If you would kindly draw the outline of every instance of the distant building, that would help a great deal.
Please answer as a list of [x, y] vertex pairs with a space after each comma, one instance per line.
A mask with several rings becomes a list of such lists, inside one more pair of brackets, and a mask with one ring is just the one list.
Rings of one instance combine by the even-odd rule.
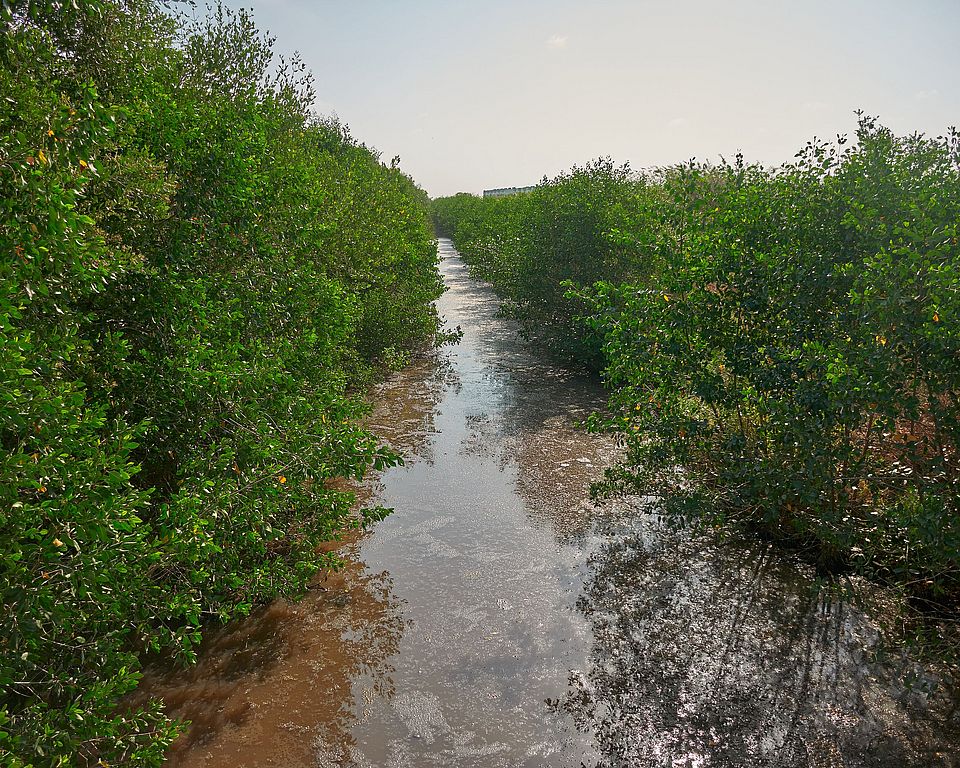
[[535, 186], [515, 187], [501, 188], [485, 190], [483, 192], [483, 197], [502, 197], [531, 192], [537, 187]]

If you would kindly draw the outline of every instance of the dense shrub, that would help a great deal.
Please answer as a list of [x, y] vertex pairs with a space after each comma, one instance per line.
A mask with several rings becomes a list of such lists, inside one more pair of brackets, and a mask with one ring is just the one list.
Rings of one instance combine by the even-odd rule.
[[587, 307], [567, 296], [566, 280], [584, 286], [603, 279], [622, 279], [633, 272], [632, 249], [604, 235], [616, 229], [636, 201], [644, 180], [632, 176], [627, 166], [618, 167], [605, 158], [546, 181], [530, 192], [507, 197], [481, 199], [463, 195], [435, 200], [431, 211], [438, 234], [449, 233], [477, 276], [494, 284], [503, 297], [505, 311], [518, 319], [527, 331], [535, 334], [558, 355], [595, 368], [600, 367], [599, 340], [583, 320]]
[[5, 765], [157, 764], [174, 731], [158, 709], [120, 711], [116, 703], [137, 684], [140, 655], [159, 650], [190, 659], [204, 619], [241, 616], [257, 602], [299, 591], [317, 570], [333, 563], [317, 546], [385, 513], [352, 514], [352, 497], [335, 482], [399, 460], [362, 427], [362, 389], [384, 365], [396, 364], [437, 330], [432, 302], [440, 290], [424, 194], [395, 167], [388, 167], [337, 123], [310, 115], [311, 79], [296, 60], [279, 63], [248, 15], [218, 9], [201, 22], [184, 23], [148, 0], [3, 5], [0, 40], [0, 516], [0, 652], [0, 761]]
[[861, 117], [855, 144], [811, 142], [791, 163], [773, 170], [743, 163], [689, 164], [642, 175], [612, 177], [599, 198], [562, 176], [525, 198], [476, 202], [447, 226], [466, 257], [533, 323], [547, 322], [543, 307], [557, 307], [549, 317], [571, 319], [588, 314], [590, 334], [558, 321], [549, 326], [574, 345], [595, 344], [628, 452], [627, 462], [609, 473], [608, 491], [625, 488], [660, 495], [663, 511], [680, 520], [742, 521], [809, 548], [824, 565], [854, 567], [907, 586], [919, 597], [960, 597], [960, 520], [958, 475], [960, 367], [958, 237], [960, 206], [960, 140], [954, 131], [940, 139], [894, 135], [871, 118]]

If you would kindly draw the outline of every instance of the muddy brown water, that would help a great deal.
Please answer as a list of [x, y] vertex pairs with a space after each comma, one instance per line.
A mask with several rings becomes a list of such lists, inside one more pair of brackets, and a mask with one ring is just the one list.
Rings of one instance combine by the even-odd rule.
[[597, 507], [589, 502], [589, 485], [616, 454], [610, 438], [585, 433], [579, 423], [605, 400], [596, 381], [566, 371], [532, 351], [501, 316], [492, 290], [471, 278], [449, 241], [440, 240], [441, 268], [448, 289], [438, 304], [447, 325], [463, 329], [462, 342], [414, 365], [378, 388], [373, 424], [383, 438], [407, 454], [406, 465], [381, 474], [367, 492], [396, 512], [347, 548], [347, 568], [318, 582], [301, 602], [278, 602], [207, 637], [196, 668], [150, 673], [142, 691], [163, 698], [171, 714], [194, 723], [169, 754], [169, 766], [665, 766], [950, 766], [960, 764], [956, 718], [950, 714], [948, 692], [934, 672], [885, 647], [874, 619], [818, 582], [808, 569], [762, 546], [670, 532], [642, 510], [651, 500], [632, 499]]

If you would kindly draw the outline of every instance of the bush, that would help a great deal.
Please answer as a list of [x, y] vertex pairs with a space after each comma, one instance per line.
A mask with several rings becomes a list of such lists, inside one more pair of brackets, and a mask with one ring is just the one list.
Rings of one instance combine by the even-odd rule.
[[361, 425], [366, 406], [357, 394], [379, 370], [425, 342], [438, 327], [432, 301], [441, 291], [424, 193], [334, 122], [313, 117], [311, 79], [296, 60], [273, 65], [272, 41], [259, 34], [248, 15], [218, 9], [199, 23], [182, 23], [148, 0], [102, 1], [77, 5], [36, 3], [3, 12], [0, 42], [0, 248], [0, 381], [2, 385], [0, 519], [3, 664], [0, 668], [0, 758], [9, 765], [159, 764], [175, 730], [158, 709], [118, 710], [119, 699], [137, 685], [141, 655], [160, 651], [190, 660], [207, 619], [228, 620], [275, 596], [296, 594], [319, 569], [337, 564], [319, 545], [386, 514], [377, 508], [354, 515], [353, 496], [332, 482], [400, 461]]
[[608, 473], [607, 491], [635, 490], [660, 496], [664, 512], [681, 521], [739, 521], [802, 546], [827, 567], [852, 567], [908, 587], [918, 597], [956, 600], [960, 593], [960, 516], [958, 510], [960, 351], [956, 322], [960, 284], [957, 241], [960, 206], [960, 138], [954, 130], [944, 138], [898, 137], [871, 118], [861, 116], [855, 144], [810, 142], [792, 162], [774, 170], [744, 163], [688, 164], [633, 177], [604, 163], [546, 182], [531, 195], [453, 209], [451, 225], [455, 241], [480, 274], [492, 281], [527, 322], [546, 327], [581, 359], [600, 359], [616, 417], [606, 423], [624, 434], [629, 458]]
[[643, 179], [634, 177], [627, 166], [618, 167], [608, 159], [602, 159], [543, 183], [531, 192], [508, 197], [477, 199], [471, 204], [464, 195], [433, 201], [433, 218], [439, 232], [450, 232], [455, 244], [476, 275], [492, 283], [504, 299], [504, 311], [518, 320], [528, 333], [537, 337], [558, 356], [596, 369], [600, 367], [599, 340], [583, 321], [588, 307], [567, 296], [567, 282], [585, 286], [602, 279], [623, 279], [634, 272], [631, 248], [606, 236], [635, 205], [643, 187]]

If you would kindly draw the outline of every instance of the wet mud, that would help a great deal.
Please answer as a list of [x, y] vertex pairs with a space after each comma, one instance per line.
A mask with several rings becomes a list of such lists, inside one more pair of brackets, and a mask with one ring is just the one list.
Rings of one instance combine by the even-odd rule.
[[498, 311], [491, 289], [473, 280], [448, 241], [441, 241], [442, 271], [448, 289], [438, 306], [449, 327], [461, 326], [464, 339], [396, 375], [374, 394], [373, 428], [407, 457], [406, 465], [383, 472], [365, 490], [371, 501], [395, 508], [394, 514], [346, 547], [344, 571], [322, 580], [296, 605], [280, 602], [207, 637], [196, 668], [152, 673], [142, 692], [163, 698], [171, 714], [193, 723], [168, 756], [170, 766], [687, 766], [952, 766], [958, 763], [958, 722], [936, 673], [885, 649], [872, 614], [822, 585], [808, 569], [760, 545], [671, 532], [643, 510], [651, 500], [633, 499], [597, 506], [589, 501], [589, 486], [618, 453], [610, 437], [587, 434], [581, 422], [605, 401], [599, 384], [536, 355]]

